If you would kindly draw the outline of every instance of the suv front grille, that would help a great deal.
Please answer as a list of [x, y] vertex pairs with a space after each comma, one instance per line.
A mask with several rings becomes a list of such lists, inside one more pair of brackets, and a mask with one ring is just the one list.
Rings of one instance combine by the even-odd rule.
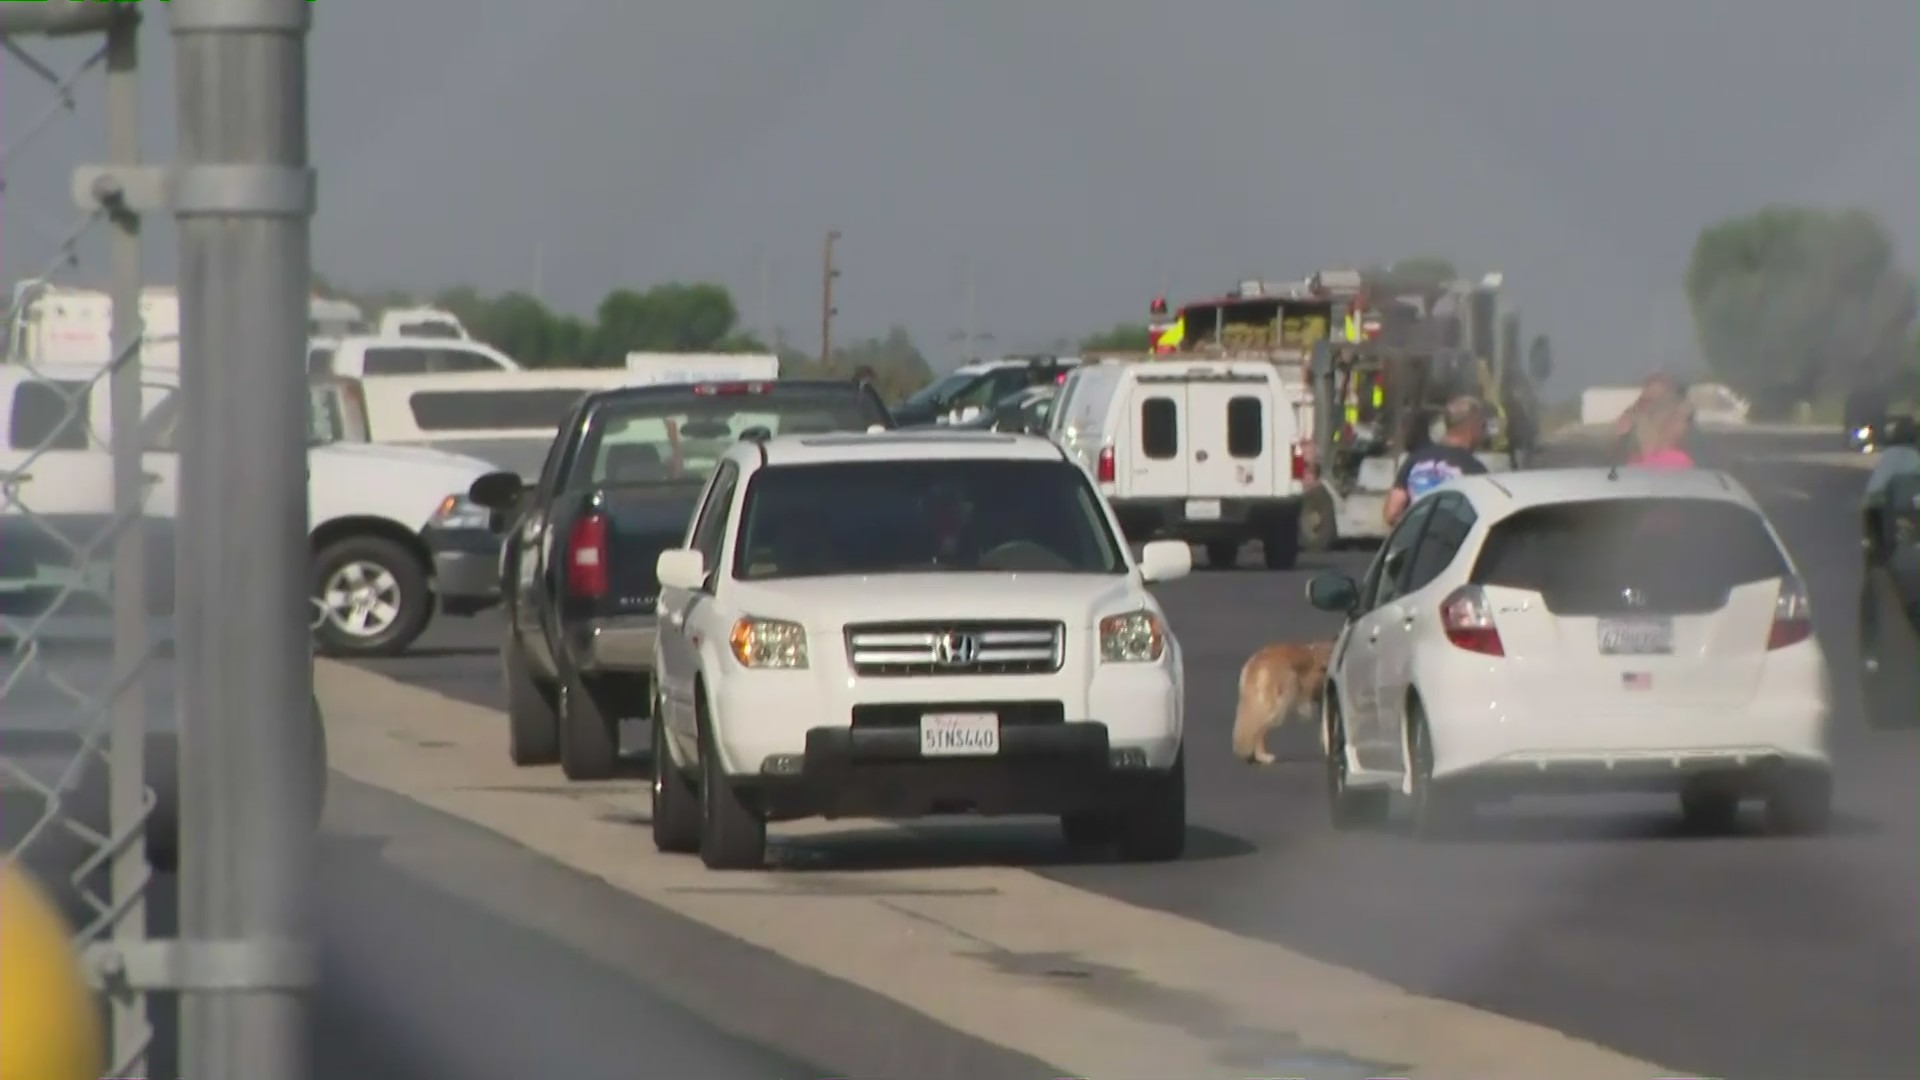
[[849, 660], [857, 676], [879, 677], [1051, 674], [1060, 670], [1064, 657], [1065, 629], [1062, 623], [1035, 621], [955, 621], [882, 623], [849, 625], [845, 632]]
[[945, 713], [990, 713], [996, 715], [1002, 727], [1034, 727], [1065, 723], [1065, 705], [1058, 701], [997, 701], [968, 703], [943, 702], [918, 704], [902, 703], [860, 704], [852, 706], [851, 726], [861, 730], [880, 729], [917, 728], [925, 715]]

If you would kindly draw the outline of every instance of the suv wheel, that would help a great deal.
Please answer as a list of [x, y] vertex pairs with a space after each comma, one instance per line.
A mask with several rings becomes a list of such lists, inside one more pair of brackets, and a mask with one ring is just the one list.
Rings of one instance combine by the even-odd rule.
[[312, 596], [318, 612], [314, 635], [319, 650], [327, 656], [358, 658], [398, 655], [408, 649], [429, 626], [434, 603], [428, 572], [421, 560], [401, 544], [382, 536], [358, 535], [332, 542], [317, 553], [312, 564]]
[[724, 772], [719, 753], [713, 745], [711, 732], [703, 716], [701, 723], [701, 762], [699, 852], [704, 865], [713, 870], [741, 870], [764, 869], [767, 825], [764, 819], [741, 801], [734, 787]]
[[604, 715], [590, 691], [590, 685], [577, 673], [566, 677], [560, 686], [557, 702], [559, 759], [563, 773], [569, 780], [584, 781], [609, 779], [614, 775], [618, 761], [617, 733], [614, 726]]
[[1179, 859], [1184, 853], [1187, 826], [1184, 754], [1183, 749], [1165, 772], [1149, 778], [1139, 800], [1125, 810], [1119, 819], [1117, 841], [1121, 857], [1126, 860], [1140, 862], [1165, 862]]
[[668, 747], [664, 717], [656, 695], [653, 718], [652, 752], [651, 827], [656, 849], [664, 853], [685, 854], [697, 851], [701, 845], [702, 806], [699, 794], [674, 762]]
[[559, 761], [559, 738], [556, 688], [541, 684], [532, 674], [523, 650], [509, 631], [500, 653], [509, 724], [509, 757], [518, 766], [550, 765]]
[[1213, 569], [1234, 569], [1237, 565], [1241, 543], [1234, 541], [1210, 541], [1205, 544], [1205, 551], [1209, 567]]

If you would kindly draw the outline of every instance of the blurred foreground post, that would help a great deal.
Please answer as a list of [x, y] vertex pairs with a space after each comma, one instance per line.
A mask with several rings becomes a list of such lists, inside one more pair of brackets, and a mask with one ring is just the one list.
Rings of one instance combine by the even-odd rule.
[[179, 143], [172, 192], [180, 245], [182, 409], [178, 565], [182, 738], [182, 826], [181, 935], [225, 985], [187, 991], [182, 1004], [182, 1072], [195, 1080], [296, 1080], [305, 1072], [305, 998], [310, 969], [307, 899], [311, 838], [307, 819], [312, 675], [307, 592], [306, 434], [310, 425], [303, 364], [308, 319], [313, 178], [308, 163], [306, 43], [311, 7], [296, 0], [174, 0], [169, 7], [175, 44]]

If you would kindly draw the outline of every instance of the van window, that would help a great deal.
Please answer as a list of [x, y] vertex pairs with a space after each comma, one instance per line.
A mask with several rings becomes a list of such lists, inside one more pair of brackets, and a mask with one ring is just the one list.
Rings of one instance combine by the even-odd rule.
[[420, 348], [391, 347], [365, 349], [363, 373], [367, 375], [390, 375], [423, 374], [428, 373], [428, 351]]
[[10, 448], [17, 451], [49, 450], [82, 451], [89, 448], [87, 417], [89, 383], [68, 381], [22, 381], [15, 388], [10, 417], [9, 440]]
[[1159, 461], [1170, 460], [1178, 455], [1178, 407], [1171, 398], [1155, 396], [1144, 399], [1141, 406], [1141, 449], [1148, 459]]
[[526, 390], [490, 390], [422, 391], [410, 395], [409, 406], [416, 424], [425, 432], [463, 430], [554, 430], [587, 391], [579, 389], [541, 388]]
[[307, 368], [309, 375], [323, 375], [331, 373], [333, 359], [335, 349], [329, 346], [314, 346], [308, 351]]
[[1239, 396], [1231, 399], [1227, 406], [1227, 443], [1229, 455], [1236, 459], [1258, 459], [1264, 451], [1263, 427], [1264, 423], [1264, 411], [1261, 399], [1251, 396]]
[[504, 369], [491, 357], [470, 350], [442, 348], [431, 351], [428, 362], [429, 371], [434, 373], [457, 372], [496, 372]]

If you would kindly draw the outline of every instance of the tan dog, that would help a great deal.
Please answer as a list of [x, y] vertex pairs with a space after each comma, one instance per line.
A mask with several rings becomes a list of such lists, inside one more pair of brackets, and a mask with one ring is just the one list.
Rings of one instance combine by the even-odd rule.
[[1310, 718], [1324, 691], [1333, 642], [1271, 644], [1258, 650], [1245, 662], [1239, 677], [1239, 694], [1232, 737], [1233, 753], [1239, 760], [1262, 765], [1271, 764], [1277, 759], [1265, 746], [1269, 732], [1297, 715]]

